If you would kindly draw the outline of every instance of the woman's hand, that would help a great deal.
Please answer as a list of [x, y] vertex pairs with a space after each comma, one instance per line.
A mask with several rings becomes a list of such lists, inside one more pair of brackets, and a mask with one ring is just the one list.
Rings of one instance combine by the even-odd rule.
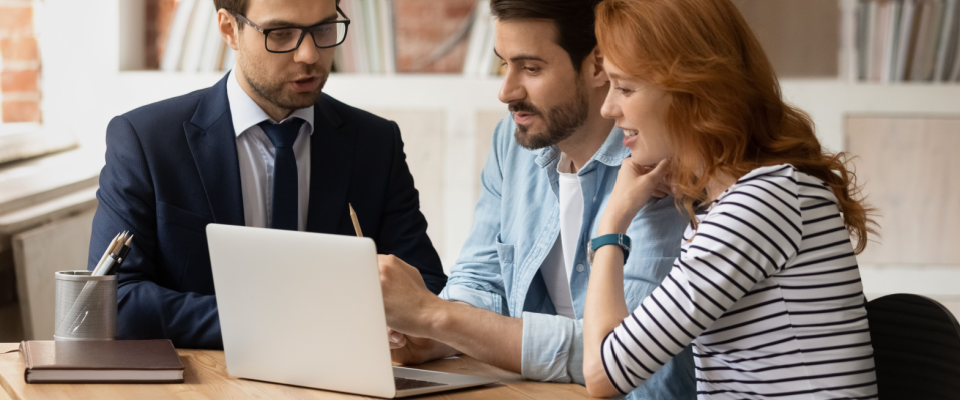
[[652, 196], [662, 198], [672, 193], [665, 180], [669, 165], [669, 160], [660, 161], [655, 167], [640, 165], [634, 162], [632, 158], [628, 158], [623, 161], [615, 185], [598, 229], [598, 235], [616, 233], [625, 234], [631, 222], [636, 215]]
[[[619, 393], [607, 376], [602, 357], [602, 345], [604, 338], [630, 315], [625, 299], [624, 286], [624, 253], [615, 246], [604, 246], [596, 250], [590, 275], [583, 314], [583, 343], [584, 349], [583, 374], [588, 392], [595, 397], [609, 397]], [[671, 192], [665, 182], [669, 165], [666, 159], [654, 167], [639, 165], [631, 158], [626, 158], [623, 162], [616, 182], [598, 228], [598, 236], [615, 233], [624, 234], [636, 215], [652, 196], [663, 197]]]

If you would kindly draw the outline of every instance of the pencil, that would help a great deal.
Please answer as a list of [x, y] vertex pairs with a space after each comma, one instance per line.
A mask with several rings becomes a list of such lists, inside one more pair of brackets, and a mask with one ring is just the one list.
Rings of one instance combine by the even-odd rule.
[[117, 234], [105, 251], [105, 252], [99, 261], [94, 270], [95, 273], [97, 271], [104, 262], [110, 253], [120, 236], [120, 234]]
[[117, 253], [127, 239], [127, 235], [130, 231], [125, 231], [123, 232], [122, 232], [119, 238], [112, 248], [111, 251], [112, 254], [117, 254]]
[[348, 204], [350, 215], [357, 237], [363, 237], [361, 229], [358, 220], [357, 216], [351, 204], [348, 203]]
[[130, 231], [123, 231], [117, 236], [108, 248], [106, 254], [98, 265], [94, 270], [91, 275], [95, 276], [99, 276], [98, 273], [100, 273], [110, 254], [113, 254], [115, 257], [123, 245], [125, 240], [127, 240], [126, 236]]

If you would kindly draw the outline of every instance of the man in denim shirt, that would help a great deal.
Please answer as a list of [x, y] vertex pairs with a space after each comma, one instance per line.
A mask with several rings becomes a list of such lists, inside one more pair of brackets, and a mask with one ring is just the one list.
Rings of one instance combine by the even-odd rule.
[[[393, 256], [379, 256], [385, 305], [395, 361], [414, 364], [463, 352], [482, 361], [522, 374], [525, 379], [583, 384], [582, 316], [589, 275], [588, 250], [623, 160], [631, 153], [622, 143], [623, 132], [599, 113], [610, 84], [602, 68], [602, 56], [596, 50], [592, 10], [597, 0], [491, 0], [491, 9], [497, 19], [495, 50], [507, 68], [499, 96], [512, 112], [498, 125], [482, 178], [482, 195], [476, 208], [474, 225], [440, 299], [428, 292], [416, 270]], [[677, 256], [685, 221], [671, 198], [655, 199], [638, 213], [628, 232], [633, 244], [624, 272], [628, 308], [633, 311], [667, 275]], [[682, 399], [695, 397], [694, 365], [689, 346], [630, 396], [636, 399]]]

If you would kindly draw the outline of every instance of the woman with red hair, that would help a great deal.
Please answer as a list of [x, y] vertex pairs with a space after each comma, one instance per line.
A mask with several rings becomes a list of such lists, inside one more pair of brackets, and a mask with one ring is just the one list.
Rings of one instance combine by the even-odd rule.
[[[876, 377], [862, 286], [855, 256], [865, 248], [874, 222], [842, 154], [829, 154], [819, 145], [809, 116], [783, 102], [777, 79], [755, 36], [730, 0], [605, 0], [597, 6], [596, 33], [611, 87], [602, 112], [624, 130], [631, 157], [625, 160], [591, 248], [593, 260], [584, 314], [584, 372], [589, 392], [596, 397], [625, 394], [642, 384], [685, 346], [694, 343], [699, 398], [787, 398], [792, 399], [877, 398]], [[672, 272], [632, 315], [624, 302], [623, 265], [629, 254], [629, 239], [623, 235], [632, 220], [656, 191], [672, 191], [679, 207], [692, 218]]]

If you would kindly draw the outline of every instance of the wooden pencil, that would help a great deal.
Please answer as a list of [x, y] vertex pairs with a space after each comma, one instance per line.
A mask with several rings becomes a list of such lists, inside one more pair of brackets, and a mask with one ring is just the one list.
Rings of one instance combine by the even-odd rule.
[[363, 237], [361, 229], [358, 220], [357, 216], [351, 204], [348, 203], [348, 204], [350, 215], [357, 237]]
[[104, 262], [116, 243], [117, 243], [120, 236], [120, 234], [117, 234], [105, 251], [95, 268], [94, 271], [95, 272], [99, 269]]

